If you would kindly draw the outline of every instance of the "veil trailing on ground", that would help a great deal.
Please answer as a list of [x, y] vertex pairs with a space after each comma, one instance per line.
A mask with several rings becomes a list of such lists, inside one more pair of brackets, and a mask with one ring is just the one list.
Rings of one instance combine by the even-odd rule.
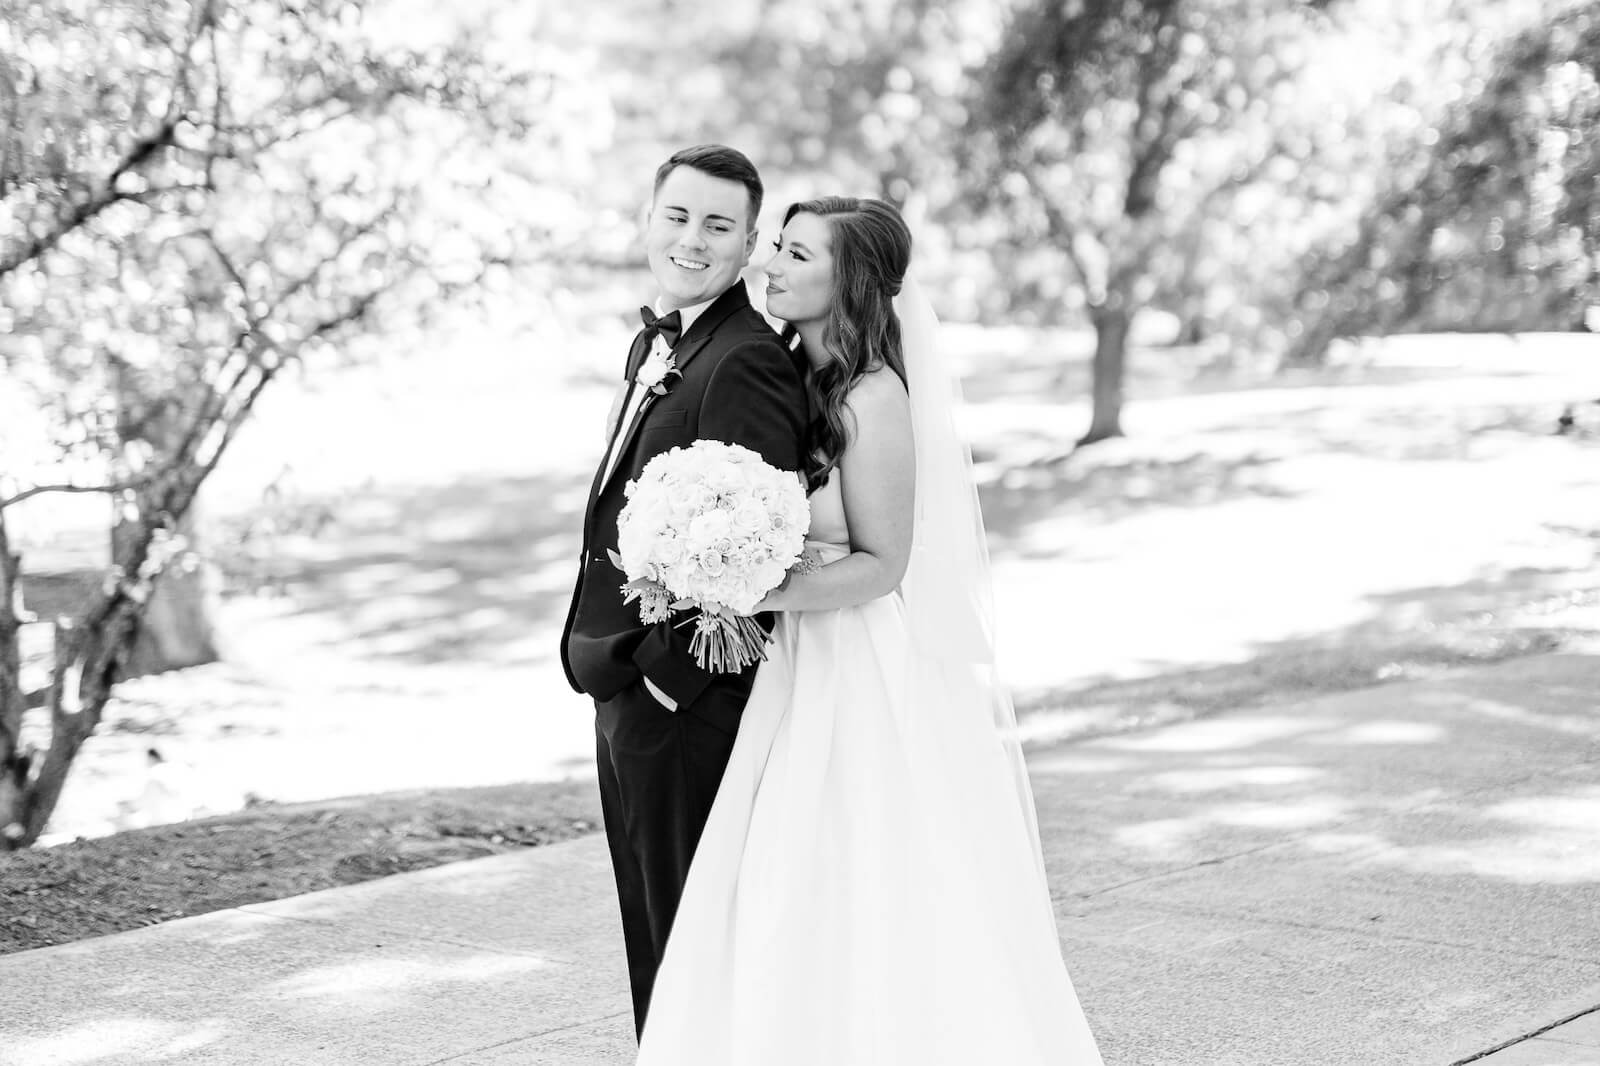
[[1003, 753], [1042, 883], [1044, 871], [1032, 793], [1024, 763], [1013, 703], [996, 669], [991, 568], [970, 450], [961, 436], [954, 417], [961, 402], [960, 382], [941, 346], [939, 323], [931, 304], [913, 278], [908, 277], [894, 303], [901, 327], [916, 456], [915, 509], [911, 557], [901, 586], [917, 661], [917, 684], [960, 712], [990, 716], [995, 740]]

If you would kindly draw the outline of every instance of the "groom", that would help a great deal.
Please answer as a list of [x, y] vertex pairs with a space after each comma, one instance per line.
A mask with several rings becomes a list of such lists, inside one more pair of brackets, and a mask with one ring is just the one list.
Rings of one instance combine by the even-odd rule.
[[[658, 290], [654, 308], [640, 308], [644, 326], [629, 351], [618, 416], [589, 494], [581, 566], [562, 639], [562, 661], [571, 685], [595, 699], [599, 782], [606, 830], [618, 888], [637, 1028], [642, 1031], [654, 981], [688, 869], [729, 757], [755, 671], [717, 675], [699, 668], [688, 649], [693, 628], [669, 622], [641, 625], [636, 604], [624, 604], [621, 588], [628, 581], [607, 556], [616, 547], [625, 487], [655, 455], [703, 438], [744, 445], [777, 469], [799, 470], [807, 400], [798, 363], [751, 304], [740, 274], [755, 247], [763, 188], [755, 167], [742, 153], [721, 145], [701, 145], [674, 153], [657, 171], [646, 236], [647, 259]], [[652, 353], [672, 360], [665, 377], [639, 368]], [[758, 617], [770, 630], [771, 615]]]

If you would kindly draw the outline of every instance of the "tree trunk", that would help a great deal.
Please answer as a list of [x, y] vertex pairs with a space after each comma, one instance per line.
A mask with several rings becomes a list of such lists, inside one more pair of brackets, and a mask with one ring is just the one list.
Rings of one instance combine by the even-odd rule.
[[[133, 649], [119, 676], [130, 678], [214, 662], [219, 658], [212, 612], [216, 596], [208, 567], [198, 562], [195, 505], [179, 522], [176, 530], [188, 543], [192, 565], [177, 559], [156, 578], [150, 599], [141, 618]], [[118, 523], [113, 530], [113, 562], [122, 565], [126, 539], [148, 535], [137, 523]]]
[[192, 480], [169, 482], [156, 498], [142, 501], [136, 516], [119, 527], [116, 548], [121, 577], [98, 596], [76, 624], [64, 620], [56, 623], [49, 684], [42, 700], [49, 716], [49, 741], [43, 752], [19, 753], [21, 716], [28, 698], [21, 692], [17, 666], [19, 618], [11, 606], [20, 568], [6, 541], [4, 514], [0, 511], [0, 713], [0, 851], [28, 847], [38, 839], [55, 809], [76, 756], [97, 727], [117, 680], [122, 676], [152, 592], [152, 552], [165, 515], [176, 515], [180, 523], [192, 507], [195, 486]]
[[[165, 567], [155, 581], [149, 601], [140, 615], [131, 652], [121, 666], [119, 677], [134, 677], [213, 662], [219, 658], [212, 615], [214, 597], [207, 568], [200, 564], [197, 549], [197, 505], [192, 499], [171, 532], [185, 540], [189, 549]], [[181, 447], [191, 421], [187, 409], [175, 394], [164, 393], [121, 364], [115, 366], [114, 388], [118, 406], [118, 433], [125, 447], [140, 443], [149, 444], [157, 455], [170, 456]], [[112, 564], [128, 572], [130, 552], [143, 557], [151, 542], [148, 516], [126, 517], [120, 510], [111, 530]]]
[[20, 833], [9, 842], [14, 846], [30, 847], [43, 833], [63, 791], [66, 779], [77, 754], [97, 723], [100, 704], [90, 720], [70, 710], [68, 705], [80, 703], [67, 688], [71, 664], [66, 659], [72, 652], [65, 635], [66, 621], [57, 621], [52, 650], [51, 685], [46, 700], [51, 720], [49, 744], [43, 752], [35, 755], [35, 763], [25, 783], [20, 811]]
[[[55, 627], [49, 685], [44, 699], [50, 718], [49, 742], [45, 750], [20, 757], [13, 768], [10, 784], [0, 795], [10, 808], [0, 812], [6, 820], [0, 826], [0, 850], [29, 847], [41, 836], [58, 802], [72, 766], [84, 743], [92, 736], [111, 697], [113, 684], [129, 651], [143, 606], [143, 597], [119, 585], [91, 609], [81, 627], [61, 620]], [[142, 564], [144, 553], [134, 547], [135, 563]]]
[[1123, 403], [1126, 350], [1132, 315], [1128, 301], [1119, 293], [1111, 293], [1104, 304], [1091, 310], [1091, 317], [1096, 333], [1096, 345], [1093, 359], [1092, 414], [1090, 429], [1077, 442], [1077, 447], [1085, 447], [1103, 440], [1124, 435], [1119, 421]]
[[1282, 367], [1319, 367], [1325, 363], [1330, 346], [1339, 337], [1344, 319], [1331, 310], [1302, 314], [1301, 321], [1302, 329], [1298, 335], [1286, 348], [1280, 361]]
[[20, 559], [10, 548], [4, 514], [0, 512], [0, 852], [13, 845], [23, 836], [25, 792], [28, 764], [20, 745], [20, 735], [26, 700], [20, 686]]

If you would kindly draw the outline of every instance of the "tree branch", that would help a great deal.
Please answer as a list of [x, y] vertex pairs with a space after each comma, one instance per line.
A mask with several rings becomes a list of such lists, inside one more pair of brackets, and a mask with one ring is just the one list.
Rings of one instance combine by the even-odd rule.
[[[1129, 218], [1139, 219], [1155, 204], [1155, 185], [1161, 171], [1169, 160], [1173, 150], [1171, 126], [1179, 106], [1181, 85], [1169, 91], [1158, 105], [1156, 101], [1156, 88], [1162, 77], [1172, 69], [1177, 52], [1179, 35], [1173, 20], [1174, 7], [1164, 5], [1158, 12], [1150, 50], [1139, 55], [1140, 73], [1136, 98], [1137, 111], [1133, 126], [1134, 149], [1124, 202], [1124, 212]], [[1171, 31], [1171, 41], [1162, 43], [1162, 31]]]
[[1091, 291], [1104, 288], [1104, 280], [1096, 281], [1077, 249], [1078, 227], [1053, 201], [1036, 172], [1030, 166], [1022, 165], [1019, 170], [1046, 214], [1051, 231], [1060, 237], [1062, 248], [1085, 289]]
[[172, 185], [156, 186], [138, 192], [120, 193], [114, 198], [117, 201], [138, 203], [145, 206], [149, 206], [161, 197], [169, 194], [196, 191], [202, 192], [210, 191], [210, 186], [203, 182], [185, 182]]
[[76, 205], [57, 220], [52, 228], [0, 257], [0, 278], [49, 251], [68, 235], [127, 196], [117, 191], [116, 184], [123, 175], [135, 171], [162, 149], [173, 145], [177, 122], [169, 116], [154, 132], [136, 142], [113, 170], [98, 192]]
[[36, 496], [53, 493], [70, 494], [87, 494], [94, 493], [113, 494], [142, 487], [149, 482], [141, 480], [97, 485], [83, 485], [67, 483], [35, 485], [8, 497], [0, 497], [0, 511]]
[[121, 193], [116, 187], [123, 176], [138, 171], [165, 149], [177, 146], [176, 133], [184, 118], [185, 102], [189, 92], [194, 50], [204, 30], [213, 24], [215, 0], [201, 0], [193, 9], [186, 39], [178, 55], [178, 65], [172, 98], [165, 116], [155, 130], [133, 142], [96, 191], [63, 214], [58, 214], [55, 224], [44, 233], [0, 256], [0, 278], [49, 251], [67, 236], [115, 204], [124, 200], [142, 200], [145, 194]]
[[[224, 386], [214, 387], [209, 402], [194, 423], [181, 446], [199, 465], [197, 483], [210, 476], [260, 396], [280, 368], [297, 356], [299, 347], [309, 340], [323, 337], [363, 317], [374, 303], [394, 285], [380, 286], [355, 297], [339, 312], [323, 319], [302, 334], [293, 351], [273, 340], [264, 328], [268, 320], [286, 301], [309, 284], [353, 244], [379, 224], [398, 204], [392, 203], [350, 230], [332, 253], [278, 294], [263, 316], [252, 313], [243, 275], [211, 230], [203, 234], [219, 264], [244, 295], [245, 326], [235, 341], [235, 350], [245, 352], [245, 362]], [[220, 426], [221, 435], [205, 459], [200, 459], [201, 442]], [[279, 356], [274, 366], [247, 351], [253, 343], [260, 350], [271, 350]], [[252, 369], [257, 372], [257, 379], [246, 387], [245, 380]], [[242, 392], [243, 396], [230, 408], [229, 399]]]

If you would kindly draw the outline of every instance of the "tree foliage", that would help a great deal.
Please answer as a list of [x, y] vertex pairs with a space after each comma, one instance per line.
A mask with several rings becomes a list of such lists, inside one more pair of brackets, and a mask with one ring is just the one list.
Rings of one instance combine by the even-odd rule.
[[[164, 568], [187, 548], [179, 532], [196, 496], [263, 394], [285, 371], [393, 328], [478, 285], [490, 270], [515, 266], [540, 246], [541, 218], [516, 206], [538, 175], [516, 164], [555, 85], [548, 76], [493, 67], [470, 39], [416, 46], [374, 34], [361, 0], [156, 0], [107, 4], [74, 1], [9, 7], [0, 26], [0, 368], [5, 391], [46, 413], [54, 445], [30, 456], [0, 455], [0, 772], [0, 828], [11, 845], [30, 843], [42, 831], [76, 753], [96, 726]], [[57, 622], [49, 676], [31, 685], [21, 672], [20, 564], [12, 531], [27, 507], [56, 494], [103, 492], [118, 501], [119, 537], [105, 587], [72, 626]], [[31, 706], [45, 715], [24, 737]]]
[[1094, 417], [1083, 443], [1119, 435], [1124, 353], [1133, 313], [1159, 299], [1173, 305], [1207, 285], [1227, 284], [1216, 266], [1244, 242], [1210, 239], [1207, 223], [1232, 219], [1231, 211], [1256, 187], [1279, 180], [1308, 155], [1311, 146], [1291, 119], [1294, 83], [1319, 25], [1317, 6], [1294, 0], [1112, 0], [1105, 2], [1035, 2], [1016, 13], [982, 83], [968, 158], [975, 186], [989, 190], [1004, 238], [1025, 250], [1019, 258], [1045, 261], [1034, 270], [1033, 297], [1083, 309], [1096, 329]]
[[1426, 150], [1387, 169], [1392, 178], [1368, 205], [1350, 240], [1332, 244], [1327, 254], [1314, 262], [1294, 310], [1304, 325], [1292, 353], [1297, 362], [1316, 361], [1335, 337], [1416, 326], [1479, 329], [1575, 328], [1600, 300], [1600, 149], [1594, 132], [1600, 128], [1600, 3], [1569, 5], [1488, 49], [1489, 69], [1428, 133]]
[[805, 3], [793, 1], [767, 5], [762, 14], [717, 51], [719, 105], [709, 108], [708, 121], [726, 125], [738, 139], [761, 145], [765, 162], [789, 185], [825, 183], [808, 195], [839, 191], [853, 195], [876, 195], [903, 205], [915, 195], [925, 199], [951, 189], [941, 168], [962, 118], [961, 106], [972, 65], [983, 58], [985, 41], [993, 35], [991, 5], [929, 0], [825, 0]]

